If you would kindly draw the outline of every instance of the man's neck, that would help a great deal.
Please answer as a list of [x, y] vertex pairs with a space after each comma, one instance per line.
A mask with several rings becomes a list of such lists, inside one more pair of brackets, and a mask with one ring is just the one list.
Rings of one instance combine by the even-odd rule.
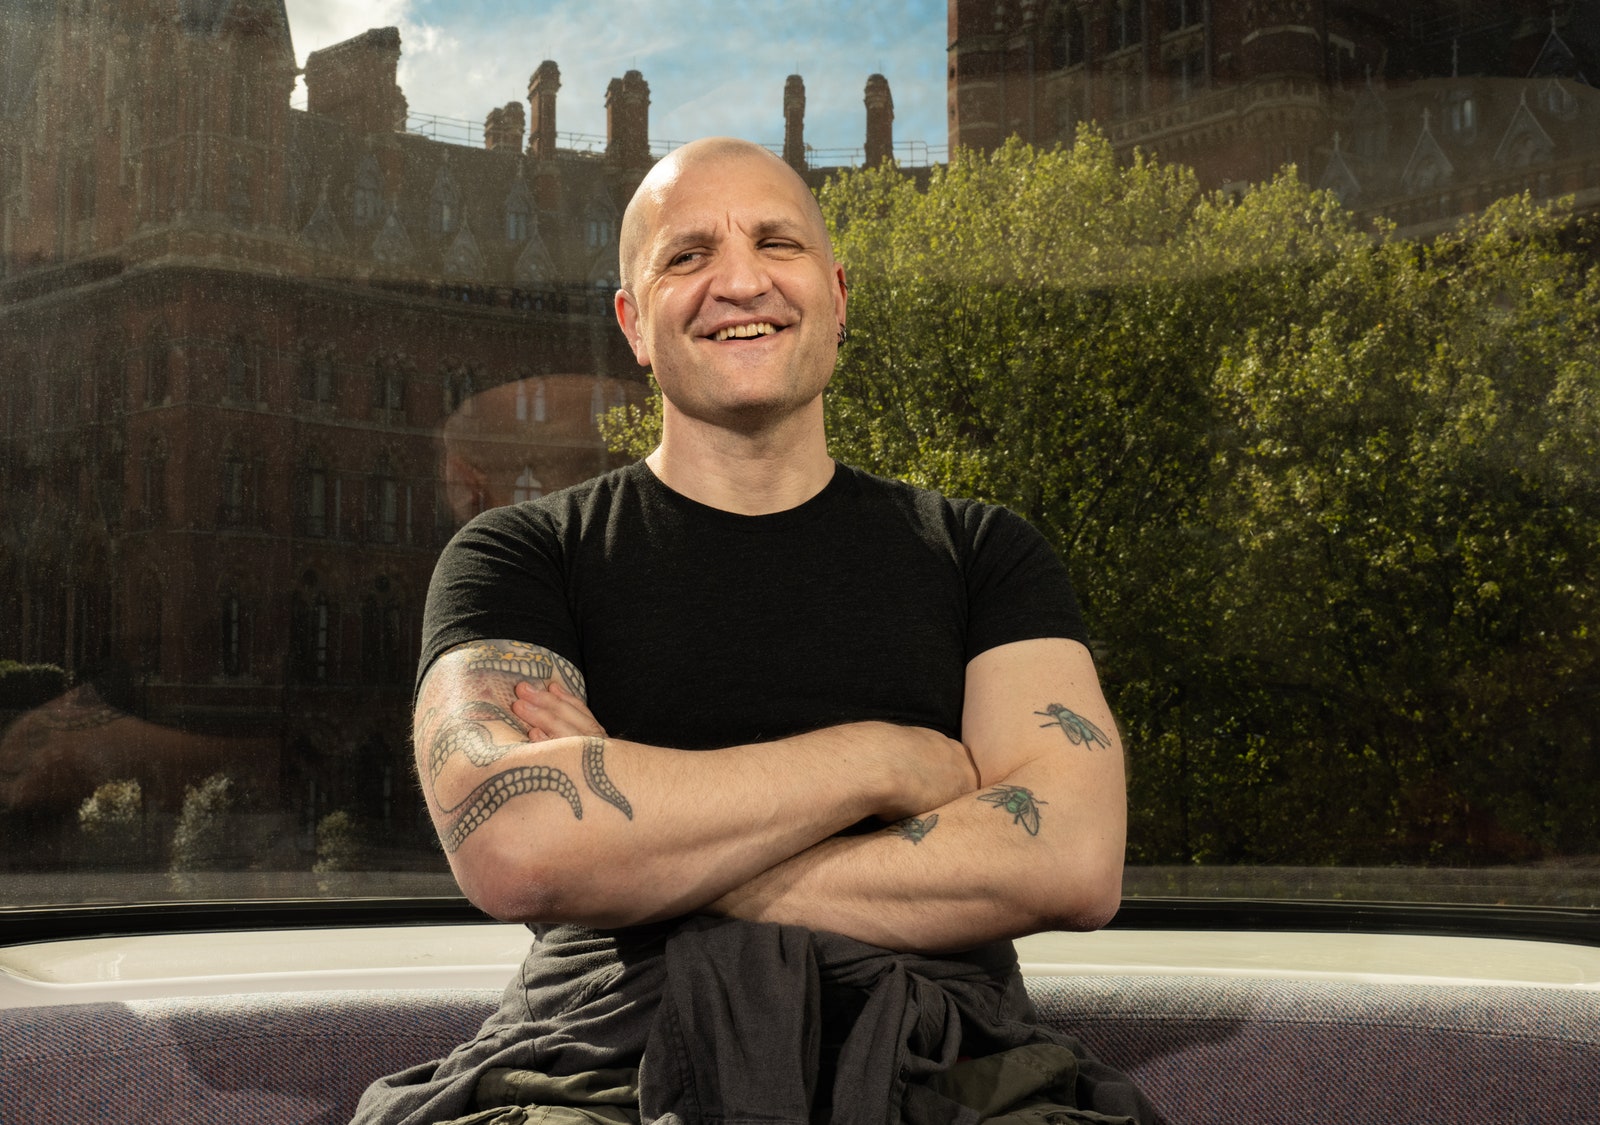
[[819, 416], [815, 425], [788, 426], [784, 432], [749, 435], [701, 425], [683, 418], [665, 420], [661, 445], [645, 459], [649, 468], [661, 482], [679, 494], [718, 510], [745, 515], [764, 515], [796, 508], [822, 491], [831, 480], [835, 466], [828, 452]]

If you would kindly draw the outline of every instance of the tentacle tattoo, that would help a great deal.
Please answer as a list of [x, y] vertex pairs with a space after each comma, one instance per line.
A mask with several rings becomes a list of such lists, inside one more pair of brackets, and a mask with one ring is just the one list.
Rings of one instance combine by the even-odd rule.
[[1073, 745], [1083, 745], [1092, 750], [1097, 744], [1109, 747], [1111, 743], [1107, 735], [1095, 724], [1058, 703], [1050, 703], [1044, 711], [1035, 711], [1034, 714], [1049, 717], [1051, 721], [1040, 725], [1041, 729], [1058, 725]]
[[[506, 755], [516, 744], [495, 744], [483, 722], [499, 721], [526, 735], [529, 728], [508, 711], [491, 702], [476, 700], [465, 704], [452, 713], [451, 720], [435, 737], [429, 752], [429, 781], [435, 781], [449, 759], [459, 751], [476, 767], [488, 766]], [[424, 718], [426, 723], [437, 709], [433, 707]]]
[[583, 676], [572, 662], [547, 650], [514, 642], [501, 643], [477, 642], [467, 647], [470, 654], [466, 667], [468, 671], [502, 672], [524, 680], [548, 683], [558, 675], [564, 687], [580, 698], [586, 698], [586, 688]]
[[429, 761], [429, 780], [435, 781], [450, 758], [460, 751], [474, 766], [483, 767], [502, 759], [517, 743], [494, 744], [486, 727], [477, 722], [466, 721], [447, 725], [438, 735], [430, 748]]
[[906, 818], [889, 826], [888, 831], [896, 834], [914, 844], [918, 844], [937, 826], [939, 818], [936, 813], [923, 818], [914, 817]]
[[1037, 835], [1040, 828], [1039, 806], [1049, 803], [1036, 799], [1030, 789], [1018, 786], [996, 786], [986, 793], [978, 795], [977, 799], [994, 805], [1013, 815], [1013, 823], [1022, 825], [1030, 835]]
[[476, 788], [455, 806], [443, 811], [455, 814], [447, 826], [439, 833], [446, 853], [454, 853], [468, 837], [506, 803], [516, 797], [535, 792], [555, 792], [568, 801], [576, 820], [583, 819], [582, 803], [577, 787], [563, 770], [544, 766], [523, 766], [507, 770], [492, 776]]
[[619, 809], [629, 821], [633, 819], [633, 811], [630, 803], [606, 774], [604, 766], [605, 739], [598, 736], [586, 736], [583, 745], [583, 769], [585, 781], [590, 789], [603, 800]]

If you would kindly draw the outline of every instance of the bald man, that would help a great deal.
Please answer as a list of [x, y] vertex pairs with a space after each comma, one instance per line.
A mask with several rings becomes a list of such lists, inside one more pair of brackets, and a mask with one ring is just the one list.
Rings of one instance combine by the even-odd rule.
[[[1041, 930], [1098, 928], [1119, 905], [1125, 822], [1123, 755], [1063, 567], [1033, 529], [1004, 509], [939, 496], [835, 464], [827, 451], [821, 402], [846, 325], [847, 288], [814, 196], [786, 164], [760, 147], [720, 137], [688, 144], [654, 166], [624, 214], [616, 316], [639, 364], [652, 370], [664, 397], [661, 445], [643, 461], [539, 501], [489, 511], [462, 530], [441, 557], [429, 595], [414, 728], [419, 777], [451, 867], [466, 896], [494, 917], [528, 923], [539, 937], [501, 1012], [451, 1058], [377, 1084], [359, 1121], [439, 1121], [475, 1109], [552, 1103], [549, 1084], [623, 1071], [626, 1112], [724, 1120], [830, 1120], [944, 1098], [929, 1120], [956, 1120], [963, 1055], [1004, 1067], [1010, 1050], [1059, 1050], [1067, 1077], [1018, 1095], [1142, 1118], [1148, 1109], [1126, 1081], [1034, 1025], [1008, 939]], [[908, 965], [952, 1009], [931, 1041], [907, 1010], [930, 1000], [906, 985]]]

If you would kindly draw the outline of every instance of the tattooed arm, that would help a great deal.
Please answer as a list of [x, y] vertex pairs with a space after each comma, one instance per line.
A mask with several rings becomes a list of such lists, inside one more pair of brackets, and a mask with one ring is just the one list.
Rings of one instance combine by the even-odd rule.
[[981, 788], [870, 835], [829, 839], [759, 875], [714, 903], [716, 913], [838, 931], [880, 946], [902, 950], [945, 951], [1049, 929], [1093, 930], [1109, 921], [1120, 900], [1126, 817], [1124, 754], [1087, 649], [1072, 640], [1046, 639], [1012, 643], [982, 653], [968, 665], [962, 734], [982, 773]]
[[514, 641], [488, 640], [458, 646], [431, 667], [419, 691], [414, 736], [418, 770], [431, 814], [458, 882], [471, 900], [497, 918], [527, 922], [576, 922], [604, 929], [696, 911], [758, 874], [867, 816], [902, 819], [973, 789], [975, 774], [964, 745], [930, 731], [877, 723], [848, 724], [770, 743], [688, 753], [609, 738], [585, 707], [585, 681], [575, 666], [547, 649]]

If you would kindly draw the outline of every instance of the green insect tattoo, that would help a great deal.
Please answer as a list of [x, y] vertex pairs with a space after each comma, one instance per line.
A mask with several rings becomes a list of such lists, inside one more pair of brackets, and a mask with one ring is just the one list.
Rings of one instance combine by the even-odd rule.
[[562, 770], [546, 766], [522, 766], [503, 771], [487, 779], [452, 808], [443, 811], [447, 814], [454, 814], [447, 827], [440, 832], [441, 841], [447, 853], [453, 854], [469, 836], [485, 823], [506, 803], [516, 797], [537, 792], [555, 792], [567, 801], [576, 820], [583, 819], [583, 808], [577, 787]]
[[466, 667], [468, 671], [501, 672], [524, 680], [548, 683], [558, 676], [565, 687], [580, 699], [586, 698], [586, 688], [583, 676], [572, 662], [545, 649], [516, 642], [500, 642], [481, 641], [466, 646], [469, 656]]
[[1013, 823], [1022, 825], [1029, 834], [1036, 836], [1040, 828], [1040, 818], [1039, 807], [1049, 803], [1036, 799], [1030, 789], [1018, 786], [996, 786], [988, 792], [978, 795], [978, 799], [991, 804], [1013, 815]]
[[605, 739], [598, 736], [586, 736], [583, 745], [583, 769], [585, 781], [592, 792], [620, 810], [628, 820], [633, 820], [633, 811], [630, 803], [606, 774], [604, 766]]
[[918, 844], [937, 826], [939, 818], [936, 813], [923, 818], [913, 817], [906, 818], [889, 826], [887, 830], [914, 844]]
[[1109, 747], [1111, 743], [1107, 735], [1095, 724], [1058, 703], [1050, 703], [1044, 711], [1035, 711], [1034, 714], [1049, 717], [1051, 721], [1040, 725], [1041, 729], [1057, 725], [1073, 745], [1083, 745], [1092, 750], [1097, 745]]

